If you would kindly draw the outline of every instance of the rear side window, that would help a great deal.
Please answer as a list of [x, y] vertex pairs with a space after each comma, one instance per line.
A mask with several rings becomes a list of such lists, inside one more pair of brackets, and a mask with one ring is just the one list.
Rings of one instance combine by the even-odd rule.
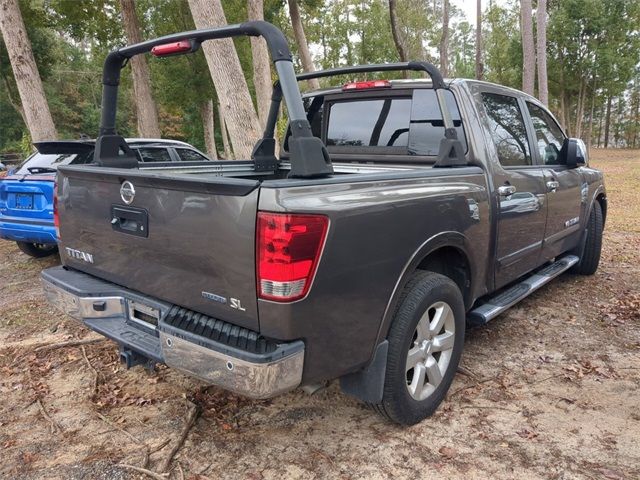
[[[355, 100], [338, 100], [328, 104], [329, 113], [326, 144], [330, 152], [343, 153], [367, 153], [431, 156], [438, 155], [441, 140], [444, 136], [444, 123], [437, 102], [435, 91], [431, 89], [416, 89], [405, 96], [393, 96], [385, 98], [363, 98]], [[445, 91], [445, 97], [449, 111], [465, 152], [467, 147], [459, 111], [452, 91]]]
[[188, 149], [184, 148], [177, 148], [175, 149], [181, 161], [199, 162], [204, 161], [208, 161], [208, 158], [193, 150]]
[[509, 96], [491, 93], [482, 93], [483, 104], [487, 115], [487, 124], [490, 135], [496, 147], [500, 164], [504, 166], [524, 166], [533, 165], [529, 147], [525, 125], [517, 98]]
[[140, 161], [145, 162], [171, 162], [172, 160], [170, 155], [167, 149], [163, 148], [137, 148], [140, 159]]

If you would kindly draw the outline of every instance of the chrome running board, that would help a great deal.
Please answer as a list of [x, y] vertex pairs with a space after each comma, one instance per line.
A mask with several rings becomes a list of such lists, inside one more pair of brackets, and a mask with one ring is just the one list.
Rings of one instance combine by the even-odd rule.
[[578, 262], [579, 258], [573, 255], [567, 255], [535, 272], [524, 280], [489, 298], [482, 304], [470, 311], [467, 316], [468, 323], [472, 325], [483, 325], [526, 297], [541, 287], [567, 270]]

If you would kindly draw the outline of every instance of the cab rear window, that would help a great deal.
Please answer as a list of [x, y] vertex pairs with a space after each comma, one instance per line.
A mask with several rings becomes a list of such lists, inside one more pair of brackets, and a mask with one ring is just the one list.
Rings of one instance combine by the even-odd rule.
[[330, 110], [326, 143], [327, 147], [394, 147], [406, 150], [409, 143], [409, 135], [411, 104], [411, 98], [388, 98], [384, 99], [364, 99], [349, 101], [334, 102], [330, 105]]
[[[335, 154], [367, 154], [415, 156], [436, 156], [439, 152], [440, 141], [444, 136], [444, 123], [437, 103], [435, 91], [431, 89], [420, 88], [406, 91], [396, 90], [392, 91], [386, 90], [379, 95], [368, 92], [361, 96], [357, 94], [332, 95], [325, 99], [321, 97], [307, 98], [305, 103], [313, 134], [323, 139], [329, 152]], [[446, 90], [445, 97], [449, 111], [465, 152], [467, 148], [465, 134], [457, 104], [453, 92]], [[284, 146], [287, 151], [287, 136]]]
[[[438, 155], [441, 140], [444, 136], [444, 123], [437, 103], [435, 91], [431, 89], [415, 89], [404, 97], [368, 98], [337, 100], [328, 103], [327, 135], [326, 144], [330, 152], [343, 153], [375, 153], [430, 156]], [[446, 91], [445, 96], [449, 110], [465, 151], [467, 150], [461, 119], [454, 96], [450, 91]]]

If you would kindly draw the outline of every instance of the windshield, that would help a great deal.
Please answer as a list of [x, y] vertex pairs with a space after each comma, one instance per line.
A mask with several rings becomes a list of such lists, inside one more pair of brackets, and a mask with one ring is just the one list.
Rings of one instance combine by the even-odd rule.
[[89, 152], [80, 154], [47, 154], [35, 153], [28, 158], [20, 166], [14, 173], [20, 175], [25, 174], [25, 175], [51, 172], [51, 170], [55, 170], [58, 166], [63, 165], [86, 163], [91, 160], [94, 152], [90, 151]]

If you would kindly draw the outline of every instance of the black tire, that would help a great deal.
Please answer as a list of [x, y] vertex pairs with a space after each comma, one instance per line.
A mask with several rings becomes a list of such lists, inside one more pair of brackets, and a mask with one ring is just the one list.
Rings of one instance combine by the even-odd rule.
[[604, 223], [601, 205], [598, 201], [595, 201], [590, 214], [587, 226], [587, 235], [585, 245], [580, 260], [571, 270], [574, 273], [584, 275], [593, 275], [597, 270], [600, 261]]
[[[432, 415], [444, 398], [454, 378], [463, 351], [465, 323], [465, 309], [462, 295], [456, 284], [449, 278], [443, 275], [431, 272], [417, 272], [406, 286], [399, 303], [387, 338], [389, 346], [382, 403], [372, 405], [380, 414], [397, 423], [405, 425], [412, 425]], [[428, 387], [432, 390], [425, 399], [417, 399], [410, 393], [409, 378], [415, 375], [416, 369], [407, 371], [408, 355], [410, 348], [415, 350], [419, 344], [417, 326], [423, 316], [428, 313], [427, 319], [431, 318], [431, 306], [444, 304], [449, 306], [455, 327], [453, 334], [453, 348], [447, 350], [448, 364], [438, 385]], [[443, 353], [439, 353], [438, 358], [442, 358]], [[449, 314], [449, 323], [453, 322]], [[435, 358], [436, 353], [430, 355]]]
[[49, 256], [54, 254], [58, 252], [57, 246], [52, 244], [45, 244], [22, 242], [16, 242], [20, 250], [24, 253], [32, 257], [36, 258], [40, 258]]

